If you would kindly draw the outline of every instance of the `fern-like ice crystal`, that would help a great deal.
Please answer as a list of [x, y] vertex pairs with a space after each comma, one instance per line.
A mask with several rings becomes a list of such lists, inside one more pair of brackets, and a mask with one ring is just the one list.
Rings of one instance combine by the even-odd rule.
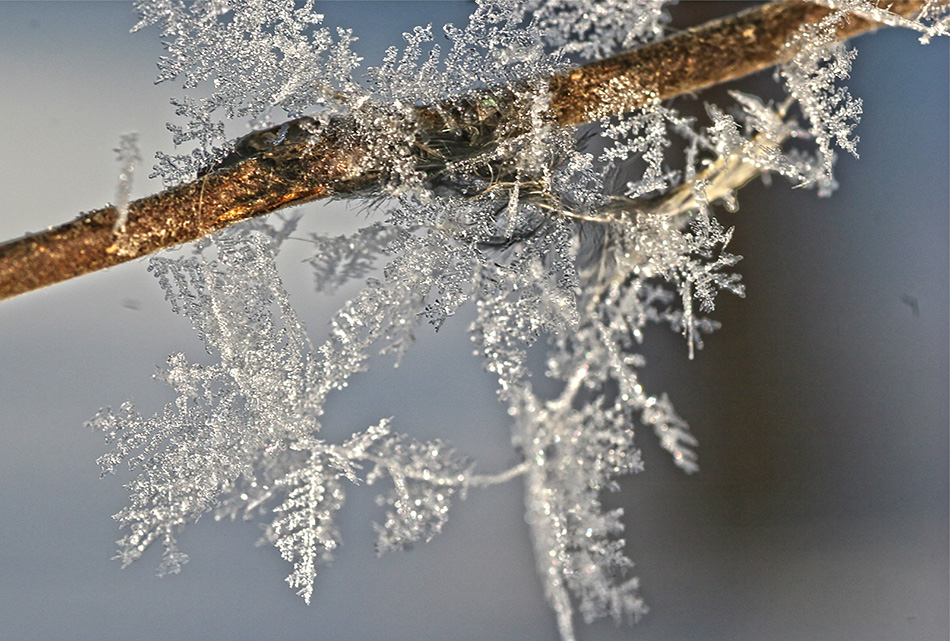
[[[838, 83], [847, 76], [855, 53], [836, 41], [834, 27], [852, 13], [884, 11], [859, 0], [835, 3], [830, 17], [794, 35], [797, 55], [777, 72], [788, 98], [777, 104], [735, 92], [731, 107], [708, 105], [706, 121], [683, 115], [675, 105], [657, 103], [606, 119], [582, 132], [555, 126], [547, 116], [547, 78], [573, 60], [595, 58], [662, 37], [667, 19], [665, 0], [479, 0], [467, 27], [418, 27], [359, 80], [352, 31], [327, 29], [309, 0], [301, 5], [287, 0], [138, 0], [143, 25], [160, 24], [168, 52], [160, 64], [160, 80], [183, 79], [185, 89], [210, 85], [210, 94], [175, 100], [181, 123], [168, 125], [185, 154], [159, 155], [157, 171], [169, 184], [187, 180], [245, 147], [287, 134], [282, 128], [235, 145], [225, 142], [225, 121], [307, 117], [294, 135], [316, 135], [335, 117], [351, 118], [369, 155], [385, 157], [392, 170], [374, 194], [382, 219], [348, 236], [311, 236], [315, 289], [331, 292], [354, 278], [367, 284], [337, 312], [322, 343], [313, 343], [282, 285], [274, 259], [301, 216], [240, 224], [176, 256], [154, 258], [150, 266], [174, 312], [187, 317], [215, 362], [205, 366], [173, 354], [157, 376], [178, 395], [161, 413], [145, 418], [128, 402], [91, 420], [113, 447], [100, 461], [104, 475], [126, 462], [132, 471], [129, 506], [115, 516], [124, 530], [117, 556], [127, 565], [158, 541], [165, 550], [160, 572], [177, 572], [187, 559], [177, 543], [180, 531], [204, 514], [264, 520], [265, 537], [292, 566], [288, 584], [309, 602], [317, 570], [341, 543], [335, 520], [352, 483], [388, 483], [379, 498], [386, 514], [377, 527], [379, 552], [406, 548], [441, 533], [451, 506], [473, 488], [521, 476], [539, 574], [564, 641], [574, 639], [574, 616], [636, 620], [646, 612], [622, 539], [626, 515], [603, 507], [603, 493], [617, 489], [617, 479], [643, 469], [633, 433], [638, 425], [652, 431], [684, 472], [697, 471], [696, 439], [666, 394], [647, 390], [641, 381], [643, 329], [655, 322], [684, 335], [690, 355], [718, 325], [707, 317], [719, 292], [745, 294], [728, 247], [733, 234], [712, 215], [716, 203], [735, 209], [735, 190], [755, 176], [775, 173], [825, 194], [833, 189], [834, 146], [856, 154], [855, 128], [862, 106]], [[464, 305], [474, 305], [473, 339], [511, 417], [513, 442], [523, 461], [507, 472], [487, 477], [444, 442], [421, 442], [390, 430], [404, 420], [386, 418], [337, 444], [320, 437], [324, 404], [380, 351], [399, 357], [426, 323], [437, 327]], [[553, 398], [535, 392], [526, 349], [541, 339], [551, 344], [546, 374], [561, 385]], [[927, 37], [946, 32], [947, 18], [934, 4], [914, 26]], [[421, 137], [418, 107], [427, 105], [445, 118], [445, 130]], [[470, 101], [467, 118], [457, 119], [446, 106], [450, 98]]]

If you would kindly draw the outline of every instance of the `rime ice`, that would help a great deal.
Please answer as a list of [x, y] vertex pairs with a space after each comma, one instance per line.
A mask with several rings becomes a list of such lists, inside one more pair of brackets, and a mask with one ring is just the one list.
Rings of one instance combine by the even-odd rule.
[[[800, 30], [793, 43], [801, 51], [777, 73], [788, 95], [778, 105], [733, 91], [731, 106], [707, 105], [705, 121], [685, 117], [672, 105], [656, 103], [605, 119], [583, 132], [557, 127], [548, 116], [547, 79], [574, 59], [592, 59], [660, 38], [667, 18], [664, 0], [480, 0], [467, 26], [417, 27], [358, 83], [352, 31], [327, 29], [309, 1], [301, 6], [282, 0], [140, 0], [141, 26], [161, 23], [169, 54], [160, 61], [160, 80], [183, 79], [185, 89], [211, 85], [210, 96], [180, 98], [173, 103], [183, 122], [169, 125], [175, 143], [192, 147], [179, 155], [159, 155], [156, 171], [170, 184], [191, 178], [226, 158], [235, 148], [225, 140], [224, 118], [266, 124], [273, 118], [308, 116], [314, 134], [338, 117], [352, 122], [364, 154], [386, 158], [391, 170], [371, 197], [385, 204], [385, 220], [342, 237], [313, 236], [311, 266], [317, 291], [332, 291], [351, 279], [367, 279], [364, 288], [338, 311], [323, 342], [313, 343], [281, 284], [274, 259], [301, 214], [233, 226], [180, 258], [155, 257], [150, 264], [173, 310], [189, 319], [215, 363], [204, 367], [173, 354], [157, 376], [179, 395], [158, 415], [143, 418], [129, 401], [92, 419], [114, 449], [99, 460], [104, 475], [127, 461], [133, 473], [129, 506], [115, 516], [125, 533], [117, 557], [127, 565], [158, 541], [166, 549], [159, 572], [177, 572], [186, 560], [175, 535], [204, 514], [264, 520], [265, 537], [293, 567], [286, 581], [309, 603], [318, 569], [342, 542], [334, 521], [353, 482], [386, 484], [379, 498], [386, 517], [376, 526], [378, 552], [405, 548], [440, 534], [453, 505], [470, 489], [524, 475], [527, 517], [543, 587], [565, 641], [574, 639], [574, 616], [637, 621], [646, 611], [623, 546], [623, 519], [640, 517], [602, 508], [602, 493], [617, 489], [616, 479], [643, 469], [633, 429], [647, 427], [684, 472], [697, 471], [696, 439], [665, 393], [645, 390], [639, 374], [646, 361], [638, 352], [648, 323], [664, 324], [684, 336], [690, 355], [718, 325], [708, 318], [719, 292], [745, 295], [728, 246], [732, 236], [712, 215], [718, 202], [734, 210], [736, 190], [755, 176], [776, 173], [826, 195], [833, 187], [834, 145], [856, 154], [854, 129], [862, 104], [836, 83], [847, 77], [854, 54], [834, 40], [834, 26], [851, 11], [884, 14], [864, 1], [841, 2], [824, 22]], [[401, 420], [386, 418], [338, 444], [320, 438], [323, 404], [379, 351], [400, 357], [427, 323], [436, 328], [465, 304], [478, 312], [470, 333], [512, 421], [512, 441], [524, 460], [506, 473], [485, 477], [445, 442], [421, 442], [390, 430]], [[537, 395], [527, 363], [527, 347], [541, 338], [552, 345], [545, 374], [561, 383], [556, 397]], [[911, 23], [928, 37], [946, 32], [947, 16], [931, 5], [927, 25]], [[442, 126], [424, 129], [423, 117]]]

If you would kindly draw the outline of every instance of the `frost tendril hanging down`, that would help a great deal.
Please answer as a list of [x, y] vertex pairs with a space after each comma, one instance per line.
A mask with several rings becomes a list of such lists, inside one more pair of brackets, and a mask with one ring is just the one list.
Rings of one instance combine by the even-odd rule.
[[[733, 91], [729, 106], [706, 105], [706, 121], [684, 116], [676, 106], [651, 99], [631, 113], [611, 113], [583, 131], [556, 125], [549, 116], [548, 79], [572, 61], [594, 59], [664, 37], [665, 0], [479, 1], [466, 27], [444, 26], [445, 48], [431, 25], [418, 27], [361, 78], [353, 31], [327, 29], [311, 4], [278, 0], [140, 0], [141, 27], [159, 24], [169, 53], [161, 59], [159, 80], [183, 79], [185, 89], [212, 87], [208, 95], [173, 102], [185, 124], [169, 124], [176, 145], [191, 145], [186, 154], [159, 154], [155, 173], [174, 185], [288, 140], [315, 140], [344, 118], [366, 157], [386, 158], [389, 169], [377, 188], [359, 193], [385, 212], [384, 220], [342, 237], [314, 236], [311, 265], [317, 289], [330, 293], [344, 283], [376, 274], [333, 318], [326, 339], [315, 344], [289, 302], [274, 260], [302, 215], [242, 223], [194, 246], [186, 256], [153, 258], [150, 266], [174, 312], [187, 317], [216, 363], [202, 366], [174, 353], [158, 374], [179, 396], [159, 414], [145, 418], [128, 402], [91, 420], [113, 448], [99, 462], [105, 475], [126, 461], [133, 473], [129, 505], [115, 516], [124, 529], [117, 556], [126, 566], [157, 541], [165, 548], [160, 573], [177, 573], [187, 558], [177, 543], [182, 528], [205, 513], [264, 521], [264, 536], [293, 567], [286, 581], [309, 603], [319, 564], [328, 562], [341, 541], [335, 520], [352, 483], [384, 484], [385, 521], [376, 525], [378, 552], [402, 549], [440, 534], [452, 505], [474, 488], [523, 477], [528, 522], [543, 588], [564, 640], [574, 639], [574, 617], [638, 620], [646, 611], [622, 541], [624, 514], [603, 508], [602, 494], [617, 489], [617, 478], [643, 469], [633, 427], [649, 428], [683, 471], [697, 471], [696, 440], [666, 394], [647, 391], [639, 381], [645, 326], [666, 324], [685, 338], [690, 356], [719, 325], [709, 318], [719, 291], [745, 295], [728, 246], [732, 235], [713, 215], [714, 202], [735, 210], [735, 191], [755, 176], [775, 173], [826, 196], [834, 190], [835, 145], [855, 155], [861, 103], [837, 83], [847, 77], [854, 54], [834, 36], [837, 25], [857, 13], [923, 30], [925, 38], [947, 32], [947, 11], [931, 2], [917, 22], [893, 16], [864, 0], [836, 1], [828, 18], [795, 34], [795, 56], [775, 73], [788, 97], [777, 104]], [[331, 392], [339, 393], [377, 350], [400, 357], [425, 321], [436, 328], [467, 303], [477, 310], [470, 332], [512, 421], [512, 441], [523, 461], [508, 471], [487, 476], [445, 442], [421, 442], [393, 431], [402, 418], [385, 418], [337, 444], [320, 438], [323, 407]], [[535, 393], [526, 350], [539, 339], [551, 343], [546, 374], [561, 383], [554, 398]], [[229, 143], [224, 134], [227, 118], [268, 127], [274, 115], [294, 119]], [[605, 104], [628, 86], [603, 87]]]

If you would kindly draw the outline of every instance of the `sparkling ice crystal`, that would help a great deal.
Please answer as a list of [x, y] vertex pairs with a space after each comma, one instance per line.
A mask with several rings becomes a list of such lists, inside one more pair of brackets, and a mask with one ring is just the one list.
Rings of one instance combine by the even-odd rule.
[[[834, 146], [855, 154], [861, 103], [836, 83], [847, 76], [854, 53], [834, 39], [835, 25], [853, 11], [885, 12], [861, 1], [834, 2], [831, 16], [793, 36], [799, 53], [777, 71], [788, 97], [778, 104], [735, 92], [730, 108], [707, 105], [705, 122], [659, 101], [578, 130], [556, 127], [546, 115], [549, 77], [573, 61], [597, 58], [664, 37], [665, 0], [479, 0], [466, 27], [418, 27], [361, 78], [352, 31], [327, 29], [310, 0], [139, 0], [140, 27], [158, 24], [166, 41], [158, 80], [182, 79], [185, 89], [208, 91], [174, 101], [181, 122], [169, 126], [180, 155], [159, 155], [156, 171], [170, 184], [189, 180], [249, 146], [279, 144], [287, 127], [229, 144], [225, 137], [227, 119], [266, 125], [274, 118], [300, 118], [301, 135], [316, 135], [335, 118], [346, 118], [363, 137], [366, 155], [385, 159], [391, 169], [374, 192], [359, 194], [376, 202], [384, 218], [344, 237], [311, 236], [315, 289], [330, 293], [352, 279], [367, 279], [364, 288], [339, 309], [322, 344], [314, 344], [285, 292], [274, 260], [302, 214], [239, 224], [175, 256], [153, 257], [150, 267], [173, 310], [189, 320], [215, 362], [203, 366], [175, 353], [157, 375], [178, 395], [161, 413], [144, 418], [129, 401], [92, 419], [113, 449], [99, 460], [105, 475], [127, 462], [131, 470], [130, 505], [115, 516], [124, 531], [117, 557], [127, 565], [158, 541], [165, 549], [160, 573], [177, 572], [188, 557], [177, 546], [180, 530], [204, 514], [264, 520], [265, 537], [293, 567], [286, 581], [309, 603], [318, 566], [329, 561], [341, 541], [335, 520], [351, 483], [388, 483], [378, 499], [386, 515], [376, 527], [378, 552], [405, 548], [441, 533], [451, 506], [471, 489], [521, 476], [538, 571], [564, 641], [574, 640], [574, 617], [637, 620], [646, 612], [622, 537], [626, 515], [603, 507], [603, 493], [618, 489], [617, 479], [643, 469], [633, 430], [638, 425], [653, 431], [678, 468], [697, 471], [696, 440], [666, 394], [648, 391], [641, 382], [643, 329], [655, 322], [684, 335], [691, 355], [718, 324], [707, 318], [720, 291], [745, 294], [727, 246], [733, 234], [712, 216], [716, 203], [735, 208], [735, 190], [755, 176], [775, 173], [825, 194], [833, 188]], [[320, 438], [324, 403], [380, 350], [400, 357], [426, 322], [437, 327], [467, 303], [476, 309], [471, 335], [512, 421], [512, 442], [523, 461], [501, 475], [483, 475], [445, 442], [422, 442], [392, 431], [388, 417], [336, 444]], [[546, 374], [560, 384], [553, 397], [535, 392], [527, 349], [541, 339], [550, 343]], [[931, 6], [925, 23], [911, 23], [928, 37], [946, 32], [946, 16]], [[445, 119], [444, 131], [422, 135], [419, 106]], [[464, 119], [450, 109], [451, 100], [469, 101]]]

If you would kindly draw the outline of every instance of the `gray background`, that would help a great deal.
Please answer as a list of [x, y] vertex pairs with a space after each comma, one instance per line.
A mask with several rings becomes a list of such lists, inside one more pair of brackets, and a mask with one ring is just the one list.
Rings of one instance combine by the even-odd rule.
[[[737, 227], [734, 245], [748, 288], [748, 300], [723, 299], [715, 317], [725, 325], [691, 364], [680, 339], [661, 331], [650, 336], [648, 389], [667, 390], [702, 442], [700, 474], [679, 475], [648, 433], [639, 435], [648, 471], [623, 483], [628, 541], [652, 613], [636, 627], [580, 626], [581, 639], [876, 640], [946, 640], [948, 587], [948, 42], [920, 47], [913, 34], [890, 31], [862, 38], [850, 88], [865, 101], [859, 161], [846, 157], [839, 164], [840, 191], [829, 201], [782, 183], [749, 186], [740, 197], [741, 211], [721, 218]], [[171, 313], [142, 261], [0, 303], [0, 640], [278, 639], [353, 640], [555, 639], [556, 631], [536, 578], [523, 520], [519, 482], [474, 493], [456, 508], [445, 535], [408, 553], [374, 558], [370, 521], [379, 516], [370, 487], [352, 491], [342, 519], [344, 545], [335, 564], [319, 573], [313, 605], [305, 606], [281, 581], [290, 569], [272, 548], [255, 548], [257, 524], [201, 522], [181, 537], [193, 560], [179, 577], [154, 579], [158, 550], [123, 572], [110, 558], [117, 532], [109, 516], [126, 503], [121, 478], [99, 481], [95, 458], [105, 451], [101, 438], [82, 426], [99, 408], [133, 397], [144, 413], [158, 410], [171, 397], [150, 375], [171, 351], [202, 357], [186, 322]], [[114, 199], [118, 168], [112, 150], [124, 132], [138, 131], [147, 167], [155, 150], [169, 151], [172, 85], [153, 87], [154, 63], [161, 50], [155, 30], [129, 35], [134, 19], [127, 3], [0, 3], [0, 239], [55, 224]], [[465, 315], [435, 334], [426, 329], [398, 371], [383, 361], [330, 402], [327, 433], [334, 438], [394, 414], [395, 428], [423, 438], [446, 437], [492, 472], [514, 463], [503, 413], [464, 333]], [[370, 61], [414, 24], [463, 19], [468, 2], [317, 2], [329, 22], [354, 26]], [[301, 242], [284, 254], [283, 274], [302, 317], [318, 340], [332, 311], [352, 289], [331, 300], [311, 293]], [[344, 230], [361, 222], [356, 208], [332, 204], [307, 207], [310, 229]], [[709, 2], [680, 7], [698, 14], [729, 13], [736, 6]], [[136, 197], [159, 189], [142, 171], [134, 177]]]

